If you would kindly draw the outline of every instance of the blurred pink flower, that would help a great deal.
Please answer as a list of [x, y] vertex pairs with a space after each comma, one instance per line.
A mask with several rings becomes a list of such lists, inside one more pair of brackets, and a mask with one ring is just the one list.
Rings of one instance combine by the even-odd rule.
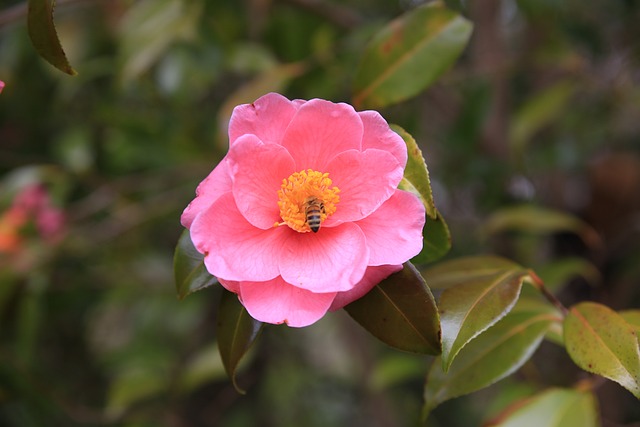
[[0, 80], [0, 92], [1, 94], [5, 86], [5, 83], [4, 82]]
[[197, 188], [196, 197], [184, 211], [180, 221], [188, 229], [195, 247], [205, 255], [205, 267], [227, 289], [237, 294], [251, 316], [264, 322], [300, 327], [315, 323], [329, 310], [336, 310], [361, 297], [388, 275], [403, 268], [401, 264], [420, 252], [425, 215], [424, 207], [415, 195], [397, 189], [407, 160], [405, 143], [376, 111], [356, 112], [350, 105], [317, 99], [292, 101], [272, 92], [251, 103], [234, 108], [229, 125], [230, 148], [227, 155]]
[[14, 253], [19, 250], [22, 240], [20, 230], [27, 221], [27, 219], [23, 212], [10, 209], [0, 215], [0, 254], [7, 253]]
[[63, 236], [65, 219], [62, 211], [53, 205], [46, 189], [42, 185], [34, 184], [23, 188], [15, 197], [10, 207], [0, 215], [0, 252], [13, 268], [17, 270], [26, 270], [34, 262], [32, 258], [38, 254], [29, 253], [28, 242], [32, 239], [50, 245], [57, 243]]
[[64, 215], [62, 211], [53, 205], [48, 192], [43, 186], [36, 184], [25, 187], [16, 197], [11, 209], [20, 211], [34, 220], [40, 236], [45, 240], [51, 242], [56, 241], [61, 235], [64, 225]]

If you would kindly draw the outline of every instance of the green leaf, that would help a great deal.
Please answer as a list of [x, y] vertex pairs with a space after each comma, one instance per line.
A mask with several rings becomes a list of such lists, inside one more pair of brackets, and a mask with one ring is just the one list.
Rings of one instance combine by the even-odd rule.
[[564, 322], [564, 336], [566, 348], [569, 355], [578, 366], [587, 371], [607, 378], [617, 382], [640, 399], [640, 352], [636, 330], [630, 325], [618, 314], [606, 306], [591, 302], [583, 302], [572, 307]]
[[393, 21], [379, 32], [366, 48], [354, 78], [354, 94], [353, 101], [358, 109], [376, 109], [402, 101], [416, 95], [429, 86], [446, 71], [450, 68], [463, 51], [471, 35], [472, 25], [468, 20], [438, 3], [433, 3], [415, 9]]
[[583, 427], [596, 427], [600, 425], [596, 400], [592, 392], [579, 390], [552, 388], [532, 398], [516, 402], [490, 423], [483, 424], [487, 427]]
[[410, 261], [415, 264], [426, 264], [438, 260], [448, 253], [451, 247], [451, 237], [449, 229], [446, 223], [439, 213], [435, 219], [427, 217], [425, 225], [423, 229], [423, 250]]
[[637, 334], [640, 334], [640, 309], [630, 309], [628, 310], [624, 310], [617, 313], [630, 325], [635, 329]]
[[562, 329], [564, 318], [564, 314], [559, 311], [558, 308], [551, 304], [546, 299], [542, 299], [540, 292], [532, 287], [525, 287], [522, 291], [517, 303], [510, 313], [521, 312], [534, 312], [540, 314], [545, 313], [550, 315], [554, 318], [554, 322], [550, 326], [545, 336], [545, 340], [551, 341], [564, 348], [563, 332]]
[[400, 350], [433, 355], [440, 353], [440, 328], [437, 308], [432, 294], [422, 277], [412, 264], [407, 262], [402, 270], [393, 274], [384, 280], [363, 297], [344, 307], [348, 314], [373, 335], [385, 343]]
[[391, 125], [391, 129], [400, 135], [407, 145], [408, 159], [403, 178], [399, 185], [400, 189], [413, 193], [420, 199], [425, 207], [427, 218], [423, 231], [424, 245], [422, 250], [411, 262], [418, 264], [432, 262], [444, 256], [451, 249], [451, 237], [448, 226], [436, 208], [434, 202], [428, 169], [422, 153], [414, 138], [402, 128], [396, 125]]
[[403, 179], [400, 185], [401, 189], [412, 192], [420, 198], [425, 207], [427, 215], [434, 220], [437, 216], [437, 213], [433, 197], [432, 192], [428, 169], [423, 154], [414, 138], [400, 126], [393, 124], [389, 127], [403, 139], [407, 147], [408, 157]]
[[178, 297], [181, 299], [192, 293], [213, 285], [217, 283], [217, 279], [208, 272], [204, 264], [204, 256], [194, 247], [190, 237], [189, 230], [184, 230], [179, 239], [174, 255], [174, 273]]
[[549, 327], [557, 319], [552, 313], [527, 310], [509, 314], [485, 332], [472, 341], [459, 352], [457, 357], [446, 374], [439, 363], [433, 364], [428, 375], [424, 394], [425, 400], [424, 415], [444, 401], [482, 389], [504, 378], [514, 372], [528, 360], [537, 348]]
[[[511, 265], [501, 268], [505, 263], [502, 259], [483, 257], [487, 264], [477, 265], [478, 259], [468, 258], [469, 264], [466, 270], [469, 274], [458, 275], [459, 280], [442, 292], [439, 303], [442, 329], [442, 355], [443, 369], [447, 371], [459, 351], [468, 343], [507, 314], [517, 301], [524, 278], [528, 276], [528, 271], [517, 265]], [[463, 259], [454, 265], [456, 269], [465, 263]], [[478, 267], [478, 273], [474, 272], [469, 268], [474, 265]], [[495, 259], [495, 265], [490, 265], [491, 259]], [[487, 275], [486, 271], [492, 269], [493, 273]], [[458, 274], [458, 270], [453, 270], [452, 274]]]
[[236, 380], [236, 371], [239, 364], [242, 359], [252, 346], [262, 328], [262, 323], [252, 318], [241, 303], [236, 295], [228, 291], [224, 291], [221, 298], [220, 307], [217, 319], [217, 335], [220, 354], [225, 369], [237, 391], [242, 394], [246, 393], [238, 386]]
[[543, 234], [562, 232], [572, 232], [578, 234], [589, 245], [593, 247], [600, 244], [600, 238], [595, 230], [582, 220], [574, 216], [564, 212], [532, 205], [520, 205], [502, 209], [493, 214], [485, 223], [484, 231], [489, 234], [495, 234], [506, 231], [519, 231], [528, 233]]
[[516, 152], [520, 152], [536, 133], [555, 119], [561, 116], [564, 116], [567, 105], [575, 91], [576, 86], [574, 82], [570, 81], [563, 81], [554, 85], [539, 92], [517, 111], [509, 129], [509, 138]]
[[500, 274], [505, 270], [521, 268], [517, 263], [501, 257], [490, 255], [476, 256], [464, 257], [445, 261], [421, 270], [422, 275], [427, 278], [432, 289], [445, 289], [467, 281], [483, 279]]
[[600, 281], [601, 277], [599, 270], [591, 263], [583, 258], [575, 257], [569, 257], [562, 259], [556, 260], [542, 267], [536, 269], [536, 274], [541, 278], [544, 283], [546, 288], [551, 291], [558, 290], [570, 280], [577, 277], [583, 277], [590, 285], [595, 285]]
[[28, 0], [28, 8], [27, 23], [29, 36], [34, 47], [40, 56], [56, 68], [72, 76], [78, 74], [69, 63], [59, 40], [53, 19], [53, 12], [55, 5], [55, 0]]

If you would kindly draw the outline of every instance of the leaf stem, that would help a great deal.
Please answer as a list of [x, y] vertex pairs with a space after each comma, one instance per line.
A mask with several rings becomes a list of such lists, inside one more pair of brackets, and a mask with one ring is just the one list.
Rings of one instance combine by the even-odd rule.
[[532, 285], [541, 292], [543, 296], [557, 308], [561, 311], [564, 316], [568, 315], [568, 310], [544, 285], [543, 281], [533, 270], [529, 270], [528, 274], [531, 280]]
[[587, 378], [579, 380], [576, 384], [574, 384], [573, 388], [578, 391], [588, 392], [592, 392], [607, 382], [607, 379], [601, 376], [597, 375], [593, 375]]

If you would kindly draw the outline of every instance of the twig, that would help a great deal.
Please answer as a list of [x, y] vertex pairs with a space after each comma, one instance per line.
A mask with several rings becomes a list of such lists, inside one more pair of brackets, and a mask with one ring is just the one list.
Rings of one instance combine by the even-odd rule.
[[567, 308], [545, 287], [542, 279], [533, 271], [529, 269], [528, 273], [534, 287], [539, 290], [548, 301], [549, 301], [557, 308], [566, 316], [569, 312]]

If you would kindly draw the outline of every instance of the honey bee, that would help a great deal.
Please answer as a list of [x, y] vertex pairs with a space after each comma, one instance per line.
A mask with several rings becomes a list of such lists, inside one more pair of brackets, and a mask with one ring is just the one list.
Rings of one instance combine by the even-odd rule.
[[315, 233], [320, 229], [321, 221], [321, 214], [325, 213], [324, 203], [316, 197], [311, 196], [306, 199], [304, 203], [304, 210], [306, 219], [306, 223], [308, 224], [310, 229]]

